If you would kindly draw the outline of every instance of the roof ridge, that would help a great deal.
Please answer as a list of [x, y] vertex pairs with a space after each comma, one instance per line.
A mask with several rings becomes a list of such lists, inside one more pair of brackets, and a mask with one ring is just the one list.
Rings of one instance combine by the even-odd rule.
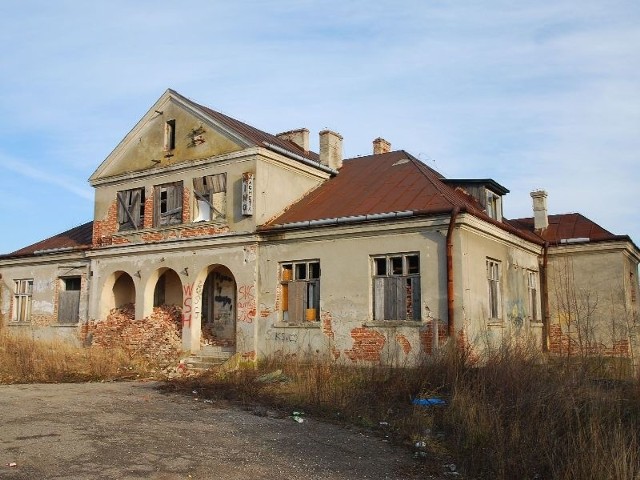
[[460, 197], [456, 195], [452, 188], [442, 182], [442, 178], [432, 178], [432, 176], [441, 175], [440, 173], [425, 164], [408, 152], [402, 149], [401, 150], [427, 180], [431, 182], [434, 187], [452, 204], [452, 207], [458, 207], [466, 209], [470, 206], [467, 202], [463, 201]]

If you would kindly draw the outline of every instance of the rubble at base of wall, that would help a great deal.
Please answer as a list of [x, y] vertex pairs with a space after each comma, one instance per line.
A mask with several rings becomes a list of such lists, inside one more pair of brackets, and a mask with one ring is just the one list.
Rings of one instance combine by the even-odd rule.
[[135, 320], [135, 309], [133, 303], [112, 310], [104, 321], [91, 322], [87, 325], [85, 337], [91, 340], [91, 345], [106, 348], [121, 348], [133, 356], [141, 356], [153, 361], [158, 361], [174, 359], [180, 354], [182, 345], [181, 334], [181, 327], [182, 313], [180, 307], [172, 305], [164, 305], [154, 308], [151, 315], [141, 320]]

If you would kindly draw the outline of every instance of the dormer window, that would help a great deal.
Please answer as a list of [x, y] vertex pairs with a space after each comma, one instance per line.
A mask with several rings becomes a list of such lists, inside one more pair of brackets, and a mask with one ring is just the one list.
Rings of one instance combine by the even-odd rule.
[[176, 122], [173, 118], [165, 123], [164, 146], [164, 151], [168, 152], [175, 149], [175, 130]]
[[486, 189], [486, 212], [488, 216], [496, 220], [501, 221], [502, 219], [502, 214], [501, 197], [493, 192]]

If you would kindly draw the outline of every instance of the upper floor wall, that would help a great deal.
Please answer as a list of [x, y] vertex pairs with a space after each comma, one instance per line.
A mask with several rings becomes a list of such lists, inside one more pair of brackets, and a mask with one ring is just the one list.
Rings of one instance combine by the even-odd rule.
[[90, 179], [95, 191], [93, 245], [100, 246], [119, 244], [156, 242], [168, 239], [215, 235], [230, 232], [251, 232], [329, 177], [330, 172], [283, 150], [270, 149], [268, 141], [262, 144], [227, 125], [209, 111], [168, 90], [100, 166]]

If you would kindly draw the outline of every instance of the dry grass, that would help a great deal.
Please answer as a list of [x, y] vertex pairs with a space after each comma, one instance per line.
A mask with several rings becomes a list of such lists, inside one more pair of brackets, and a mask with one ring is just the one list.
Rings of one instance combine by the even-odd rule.
[[[451, 454], [468, 478], [515, 479], [640, 479], [640, 389], [637, 382], [619, 379], [609, 368], [609, 378], [594, 377], [594, 372], [602, 373], [605, 369], [593, 369], [593, 359], [587, 365], [558, 361], [553, 365], [523, 351], [506, 349], [493, 353], [480, 367], [471, 365], [464, 352], [450, 352], [418, 368], [348, 367], [330, 363], [302, 363], [273, 359], [260, 364], [257, 369], [245, 368], [230, 372], [211, 372], [195, 379], [176, 380], [170, 387], [190, 392], [197, 388], [200, 395], [234, 400], [247, 404], [262, 404], [283, 410], [289, 414], [294, 410], [303, 410], [306, 414], [373, 428], [394, 441], [414, 447], [419, 441], [424, 455], [440, 459]], [[447, 401], [445, 407], [425, 407], [412, 405], [411, 398], [437, 396]], [[261, 380], [259, 376], [277, 371], [283, 372]]]
[[147, 362], [129, 355], [119, 348], [108, 349], [75, 347], [63, 342], [35, 340], [27, 336], [13, 336], [0, 329], [0, 384], [17, 383], [55, 383], [125, 379], [146, 375], [154, 367]]

